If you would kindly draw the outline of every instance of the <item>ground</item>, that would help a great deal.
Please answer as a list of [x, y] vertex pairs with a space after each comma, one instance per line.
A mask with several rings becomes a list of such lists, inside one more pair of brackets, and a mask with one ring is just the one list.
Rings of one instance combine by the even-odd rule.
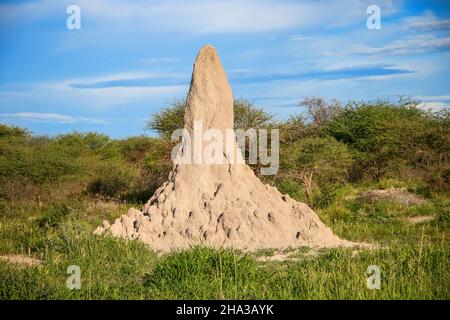
[[[380, 188], [378, 186], [347, 185], [336, 191], [337, 195], [331, 204], [317, 209], [319, 216], [342, 238], [376, 244], [374, 249], [313, 249], [309, 248], [287, 249], [283, 251], [267, 250], [246, 253], [230, 250], [215, 250], [199, 247], [187, 251], [164, 254], [156, 252], [138, 242], [93, 235], [92, 231], [105, 219], [111, 220], [137, 204], [127, 204], [101, 201], [83, 196], [52, 204], [2, 203], [0, 221], [0, 299], [449, 299], [450, 267], [449, 225], [450, 215], [450, 198], [448, 194], [438, 194], [428, 197], [424, 203], [407, 205], [385, 200], [368, 203], [357, 201], [357, 194], [364, 190]], [[81, 272], [81, 289], [69, 290], [66, 285], [68, 265], [79, 265]], [[372, 265], [379, 266], [381, 273], [381, 288], [377, 290], [367, 288], [367, 268]]]

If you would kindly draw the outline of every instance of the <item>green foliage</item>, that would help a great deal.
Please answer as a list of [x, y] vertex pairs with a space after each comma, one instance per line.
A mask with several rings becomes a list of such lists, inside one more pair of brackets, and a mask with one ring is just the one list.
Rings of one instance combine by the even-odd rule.
[[294, 142], [300, 139], [316, 134], [316, 130], [310, 128], [305, 122], [304, 118], [300, 115], [291, 116], [285, 121], [280, 122], [276, 124], [277, 128], [279, 129], [280, 137], [280, 141], [281, 145], [289, 145]]
[[[171, 167], [170, 154], [173, 145], [166, 140], [144, 136], [132, 137], [121, 140], [112, 140], [104, 134], [74, 132], [57, 136], [53, 138], [37, 136], [31, 137], [16, 128], [9, 130], [6, 126], [2, 130], [8, 133], [0, 136], [0, 197], [12, 201], [20, 201], [27, 200], [37, 203], [45, 198], [52, 198], [48, 191], [57, 194], [81, 194], [86, 191], [90, 195], [99, 196], [104, 198], [128, 201], [146, 201], [167, 176]], [[56, 190], [56, 186], [64, 190]]]
[[[150, 119], [147, 123], [146, 129], [150, 129], [155, 131], [162, 137], [168, 139], [170, 138], [173, 131], [184, 127], [184, 111], [186, 102], [183, 100], [176, 100], [167, 106], [161, 111], [152, 115]], [[234, 117], [235, 121], [234, 125], [235, 129], [243, 129], [268, 127], [271, 123], [273, 117], [262, 109], [255, 106], [251, 103], [243, 99], [238, 99], [234, 101]]]
[[144, 278], [144, 286], [146, 286], [152, 291], [163, 295], [157, 298], [175, 298], [184, 296], [188, 296], [202, 299], [212, 295], [216, 297], [226, 298], [237, 297], [242, 295], [242, 290], [248, 291], [248, 279], [251, 279], [258, 271], [258, 266], [255, 260], [238, 252], [231, 250], [216, 250], [200, 247], [196, 247], [191, 250], [174, 253], [163, 258], [155, 267], [152, 272]]
[[150, 171], [155, 173], [164, 172], [168, 174], [167, 170], [172, 167], [171, 156], [171, 152], [174, 144], [166, 140], [159, 139], [154, 141], [151, 150], [150, 149], [143, 160], [144, 166]]
[[[106, 215], [111, 221], [127, 210], [126, 206], [89, 200], [78, 203], [70, 201], [33, 208], [27, 206], [8, 217], [0, 216], [0, 255], [22, 254], [43, 259], [43, 265], [35, 267], [18, 267], [0, 261], [0, 299], [445, 299], [449, 297], [448, 285], [449, 273], [448, 219], [449, 207], [448, 194], [427, 204], [408, 207], [384, 202], [369, 204], [355, 202], [351, 196], [363, 188], [374, 187], [367, 185], [363, 187], [340, 187], [334, 203], [317, 211], [321, 218], [340, 236], [346, 239], [380, 244], [379, 249], [360, 249], [353, 255], [354, 249], [339, 248], [315, 251], [303, 248], [289, 251], [295, 259], [282, 262], [261, 262], [255, 258], [262, 253], [243, 253], [232, 249], [218, 250], [202, 247], [162, 255], [151, 250], [138, 241], [128, 241], [111, 237], [95, 236], [91, 233]], [[382, 290], [367, 290], [365, 269], [372, 264], [378, 265], [382, 271]], [[79, 265], [82, 271], [81, 290], [66, 289], [67, 265]], [[406, 222], [406, 216], [435, 215], [434, 221], [416, 225]], [[278, 252], [266, 250], [263, 255], [271, 255]]]
[[66, 217], [70, 211], [69, 207], [63, 203], [52, 203], [43, 208], [42, 212], [42, 217], [37, 220], [40, 227], [54, 227], [60, 224]]
[[36, 183], [41, 184], [45, 182], [49, 182], [58, 180], [66, 176], [74, 175], [83, 172], [83, 165], [71, 156], [69, 149], [63, 146], [59, 146], [46, 143], [34, 146], [26, 145], [9, 144], [2, 148], [0, 156], [0, 175], [8, 177], [25, 177]]
[[6, 138], [20, 138], [29, 137], [29, 132], [25, 129], [14, 126], [9, 126], [1, 124], [0, 125], [0, 139], [3, 140]]
[[[30, 235], [38, 234], [42, 242], [39, 247], [35, 247], [37, 257], [45, 259], [45, 264], [37, 267], [17, 268], [0, 261], [0, 299], [96, 299], [102, 297], [106, 299], [144, 299], [144, 292], [142, 282], [142, 276], [150, 270], [155, 261], [156, 254], [139, 242], [127, 242], [117, 239], [106, 237], [96, 237], [92, 235], [92, 226], [86, 223], [86, 217], [84, 219], [76, 220], [67, 219], [53, 228], [38, 227], [32, 223], [17, 230], [20, 236], [10, 236], [11, 223], [0, 230], [0, 237], [14, 238], [16, 243], [28, 246]], [[82, 272], [80, 290], [68, 290], [66, 286], [67, 275], [66, 270], [69, 265], [79, 265]], [[29, 247], [25, 247], [23, 253], [30, 254]], [[3, 253], [5, 243], [1, 243]]]
[[171, 104], [167, 105], [164, 109], [152, 115], [149, 121], [147, 122], [146, 129], [150, 129], [156, 131], [162, 138], [170, 139], [171, 135], [176, 130], [184, 127], [185, 100], [174, 100]]
[[[292, 251], [296, 259], [283, 262], [262, 262], [256, 259], [258, 254], [198, 247], [185, 251], [162, 255], [152, 251], [138, 241], [126, 241], [110, 237], [96, 237], [91, 232], [105, 219], [113, 220], [128, 210], [127, 201], [134, 201], [133, 206], [139, 207], [166, 178], [171, 167], [170, 154], [173, 144], [164, 138], [132, 137], [120, 140], [94, 133], [72, 133], [54, 137], [32, 136], [24, 129], [0, 125], [0, 255], [21, 254], [43, 259], [43, 265], [35, 267], [16, 267], [0, 260], [0, 299], [379, 299], [441, 299], [448, 300], [450, 203], [448, 195], [450, 172], [448, 164], [449, 110], [434, 114], [422, 111], [407, 103], [380, 102], [351, 104], [338, 112], [317, 108], [316, 118], [296, 116], [286, 121], [274, 122], [270, 115], [243, 100], [237, 100], [235, 110], [236, 124], [241, 127], [276, 126], [280, 128], [281, 167], [278, 175], [267, 179], [282, 192], [302, 201], [310, 200], [321, 219], [339, 236], [349, 240], [380, 244], [379, 249], [361, 249], [356, 253], [344, 248], [310, 251], [304, 248]], [[427, 198], [427, 202], [419, 205], [407, 206], [390, 201], [367, 203], [355, 200], [359, 192], [388, 187], [404, 187]], [[149, 125], [164, 137], [182, 125], [184, 103], [179, 102]], [[365, 272], [369, 264], [379, 265], [382, 271], [382, 290], [367, 290]], [[72, 263], [82, 268], [82, 288], [71, 291], [66, 288], [66, 269]], [[302, 174], [313, 173], [309, 200]], [[416, 224], [409, 222], [407, 217], [432, 216], [433, 220]], [[266, 249], [265, 255], [276, 253]]]
[[282, 175], [290, 178], [297, 179], [301, 182], [305, 191], [307, 198], [307, 202], [312, 206], [316, 206], [315, 199], [317, 192], [326, 192], [333, 188], [335, 184], [341, 184], [347, 182], [348, 174], [353, 162], [352, 156], [345, 144], [337, 141], [331, 137], [311, 137], [298, 140], [281, 150], [281, 167], [283, 171]]
[[67, 146], [71, 146], [77, 149], [86, 149], [95, 150], [99, 149], [107, 144], [111, 139], [106, 135], [93, 132], [84, 133], [76, 132], [66, 134], [57, 136], [55, 141], [62, 145]]
[[97, 169], [95, 176], [88, 186], [88, 191], [91, 195], [103, 197], [109, 199], [123, 199], [130, 192], [136, 189], [136, 182], [139, 176], [139, 171], [134, 165], [126, 165], [116, 161], [104, 161]]
[[330, 137], [315, 137], [302, 139], [293, 144], [285, 149], [282, 156], [282, 162], [286, 169], [298, 171], [306, 170], [314, 172], [315, 181], [320, 184], [325, 183], [342, 182], [346, 181], [348, 171], [352, 163], [352, 156], [345, 144], [341, 143]]
[[[448, 147], [450, 143], [450, 136], [448, 130], [443, 127], [443, 120], [418, 108], [413, 104], [401, 101], [397, 104], [386, 101], [381, 101], [374, 104], [363, 102], [350, 104], [339, 113], [326, 127], [326, 132], [338, 140], [352, 148], [359, 161], [359, 167], [363, 172], [367, 172], [374, 180], [378, 180], [386, 174], [390, 168], [398, 168], [405, 165], [411, 167], [422, 168], [429, 171], [438, 170], [434, 175], [435, 177], [444, 176], [448, 166]], [[444, 186], [445, 181], [441, 181], [439, 185]]]
[[354, 215], [350, 209], [340, 204], [333, 204], [323, 210], [323, 215], [327, 217], [328, 220], [332, 222], [341, 221], [350, 221], [354, 219]]
[[[127, 242], [116, 238], [90, 236], [83, 228], [75, 228], [68, 223], [67, 227], [75, 232], [62, 233], [47, 250], [44, 256], [45, 264], [39, 267], [15, 268], [0, 261], [0, 299], [439, 299], [446, 300], [449, 296], [447, 285], [449, 279], [448, 264], [448, 248], [441, 244], [434, 245], [427, 241], [421, 244], [394, 245], [378, 250], [362, 250], [355, 257], [349, 249], [324, 250], [308, 255], [296, 251], [296, 261], [260, 263], [251, 256], [237, 251], [196, 248], [159, 257], [137, 241]], [[66, 269], [69, 264], [79, 265], [82, 271], [81, 290], [69, 290], [65, 287], [67, 278]], [[381, 290], [368, 290], [366, 286], [366, 267], [373, 264], [378, 265], [382, 271]]]
[[433, 204], [434, 206], [433, 210], [436, 214], [436, 218], [433, 222], [435, 225], [444, 230], [448, 230], [450, 227], [450, 200], [445, 198], [446, 197], [440, 197], [435, 200]]
[[320, 97], [313, 97], [309, 98], [305, 98], [300, 101], [300, 106], [305, 106], [307, 109], [307, 120], [311, 121], [312, 125], [316, 127], [321, 127], [325, 125], [334, 119], [342, 110], [342, 106], [340, 102], [334, 99], [328, 102], [324, 98]]
[[289, 178], [285, 178], [278, 181], [276, 181], [275, 185], [280, 192], [284, 194], [287, 194], [294, 199], [299, 200], [304, 200], [302, 196], [302, 191], [301, 193], [302, 188], [301, 184], [295, 179]]
[[159, 139], [152, 138], [141, 135], [143, 136], [130, 137], [120, 141], [119, 144], [120, 151], [125, 159], [128, 161], [136, 163], [137, 162], [142, 161], [145, 157], [147, 153], [152, 151], [155, 146], [159, 144]]
[[257, 129], [260, 128], [264, 128], [268, 129], [272, 124], [273, 120], [273, 116], [267, 113], [261, 108], [254, 105], [254, 104], [243, 99], [238, 99], [234, 101], [234, 128], [247, 130], [251, 128]]

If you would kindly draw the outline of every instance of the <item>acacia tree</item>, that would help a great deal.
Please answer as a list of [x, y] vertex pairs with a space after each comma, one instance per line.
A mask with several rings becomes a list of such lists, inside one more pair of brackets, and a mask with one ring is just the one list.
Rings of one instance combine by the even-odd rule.
[[322, 97], [306, 97], [300, 101], [299, 105], [307, 107], [307, 118], [311, 121], [314, 126], [321, 127], [333, 119], [342, 109], [342, 104], [338, 100], [334, 99], [328, 102]]
[[[162, 138], [170, 138], [172, 132], [178, 129], [183, 128], [184, 124], [184, 117], [186, 102], [185, 100], [175, 100], [169, 104], [162, 110], [152, 115], [146, 125], [146, 129], [155, 130]], [[256, 106], [252, 103], [243, 99], [238, 99], [234, 101], [234, 129], [241, 129], [246, 130], [252, 128], [256, 129], [261, 128], [267, 128], [271, 126], [273, 121], [273, 116], [264, 111], [263, 109]]]
[[178, 129], [183, 128], [184, 123], [184, 119], [185, 107], [186, 103], [185, 100], [174, 100], [172, 103], [168, 104], [160, 111], [151, 115], [150, 119], [147, 121], [145, 129], [148, 130], [153, 130], [157, 132], [162, 138], [170, 139], [172, 132]]
[[301, 139], [283, 149], [281, 161], [283, 171], [282, 176], [299, 180], [304, 188], [308, 203], [311, 207], [315, 207], [314, 191], [315, 187], [322, 188], [327, 185], [346, 182], [349, 170], [353, 162], [353, 157], [346, 145], [337, 141], [331, 137], [309, 137]]
[[435, 145], [440, 144], [445, 145], [444, 141], [448, 141], [444, 132], [439, 132], [439, 122], [430, 114], [418, 108], [417, 103], [401, 100], [397, 104], [389, 101], [379, 101], [375, 103], [361, 102], [354, 102], [345, 107], [333, 120], [326, 125], [325, 131], [339, 141], [343, 142], [351, 148], [357, 156], [359, 165], [373, 180], [378, 181], [388, 172], [392, 165], [398, 166], [402, 163], [415, 167], [420, 166], [419, 158], [424, 163], [434, 155], [438, 149]]

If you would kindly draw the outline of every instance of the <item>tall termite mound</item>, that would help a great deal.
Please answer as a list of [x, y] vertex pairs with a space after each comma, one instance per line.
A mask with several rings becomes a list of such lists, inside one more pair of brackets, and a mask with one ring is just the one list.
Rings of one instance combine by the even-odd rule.
[[[283, 195], [274, 187], [263, 184], [246, 164], [238, 164], [224, 161], [223, 164], [187, 164], [181, 160], [175, 162], [167, 181], [160, 187], [144, 206], [142, 211], [132, 208], [127, 214], [117, 218], [112, 225], [105, 221], [94, 233], [101, 234], [110, 234], [130, 239], [139, 239], [153, 248], [165, 251], [186, 248], [198, 244], [216, 247], [223, 246], [249, 250], [263, 248], [282, 248], [304, 246], [313, 246], [326, 247], [351, 245], [351, 242], [339, 239], [332, 231], [321, 222], [315, 212], [304, 203], [296, 202], [287, 195]], [[195, 122], [201, 122], [203, 131], [212, 128], [220, 130], [225, 137], [225, 130], [233, 128], [233, 95], [220, 59], [214, 47], [208, 45], [201, 49], [195, 61], [184, 120], [186, 130], [193, 134]], [[178, 152], [179, 160], [188, 152], [193, 152], [182, 146]], [[224, 152], [219, 155], [227, 160], [232, 154]], [[241, 155], [236, 146], [233, 150], [235, 158]]]

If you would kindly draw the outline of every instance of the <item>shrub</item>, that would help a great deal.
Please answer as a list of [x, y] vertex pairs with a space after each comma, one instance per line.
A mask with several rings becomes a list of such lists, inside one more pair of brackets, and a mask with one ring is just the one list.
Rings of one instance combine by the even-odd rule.
[[25, 129], [19, 127], [13, 126], [9, 126], [2, 124], [0, 124], [0, 139], [11, 138], [20, 138], [29, 137], [29, 132]]
[[65, 204], [59, 203], [54, 203], [47, 206], [43, 209], [43, 214], [42, 216], [37, 222], [40, 227], [53, 227], [58, 226], [63, 220], [64, 222], [65, 217], [69, 214], [70, 210]]
[[20, 176], [28, 178], [33, 182], [39, 184], [59, 180], [67, 176], [83, 173], [84, 169], [82, 163], [71, 157], [67, 149], [61, 146], [50, 144], [43, 144], [34, 147], [17, 145], [11, 145], [3, 149], [0, 158], [0, 175], [10, 177], [16, 177]]
[[321, 127], [329, 122], [342, 110], [342, 106], [340, 102], [334, 99], [328, 102], [322, 97], [311, 97], [309, 98], [305, 98], [300, 101], [300, 106], [305, 106], [307, 109], [307, 119], [310, 120], [313, 126]]
[[96, 171], [94, 179], [88, 184], [88, 193], [95, 196], [98, 196], [110, 199], [121, 199], [125, 198], [127, 193], [136, 189], [137, 183], [139, 176], [139, 170], [134, 166], [128, 164], [124, 164], [117, 161], [106, 161], [100, 164]]
[[313, 193], [315, 186], [322, 188], [327, 184], [337, 184], [345, 182], [348, 177], [349, 170], [353, 162], [352, 156], [345, 144], [337, 141], [331, 137], [312, 137], [299, 140], [281, 150], [281, 167], [285, 171], [284, 175], [288, 177], [297, 179], [301, 182], [303, 186], [310, 205], [314, 205]]
[[276, 182], [275, 185], [280, 192], [284, 194], [287, 194], [294, 199], [298, 200], [302, 199], [302, 193], [301, 195], [302, 186], [299, 182], [294, 179], [290, 179], [286, 178]]
[[8, 177], [0, 177], [0, 199], [5, 199], [12, 202], [23, 201], [32, 201], [37, 203], [38, 199], [39, 188], [30, 179], [20, 176], [12, 178]]
[[162, 138], [170, 139], [172, 132], [178, 129], [183, 128], [184, 123], [185, 100], [175, 100], [170, 104], [168, 105], [161, 111], [152, 115], [149, 121], [147, 122], [146, 129], [153, 130], [157, 132]]
[[[173, 131], [184, 127], [184, 115], [186, 102], [183, 100], [176, 100], [161, 111], [152, 115], [150, 119], [147, 123], [146, 129], [154, 130], [162, 137], [168, 139], [170, 138]], [[262, 109], [243, 99], [238, 99], [234, 101], [234, 128], [238, 129], [261, 128], [270, 126], [273, 116], [267, 113]]]
[[[424, 111], [418, 108], [416, 103], [406, 100], [395, 103], [388, 101], [380, 101], [372, 104], [364, 102], [348, 104], [326, 127], [325, 131], [339, 141], [344, 143], [352, 149], [358, 160], [360, 168], [374, 180], [378, 181], [391, 170], [397, 171], [403, 166], [418, 168], [425, 170], [427, 177], [435, 177], [434, 181], [440, 186], [445, 185], [445, 171], [448, 166], [448, 146], [450, 142], [450, 135], [446, 124], [446, 117], [441, 115], [438, 116]], [[430, 174], [435, 170], [436, 174]]]
[[110, 143], [110, 138], [106, 135], [98, 133], [92, 132], [85, 133], [75, 132], [71, 132], [71, 133], [60, 135], [55, 138], [54, 141], [55, 144], [65, 148], [72, 157], [76, 157], [85, 156], [91, 153], [96, 152], [100, 150]]
[[437, 198], [433, 203], [436, 214], [436, 218], [433, 221], [434, 224], [438, 226], [444, 230], [448, 230], [450, 226], [450, 200], [443, 198]]
[[122, 154], [125, 159], [131, 162], [137, 162], [143, 160], [148, 152], [153, 151], [153, 149], [159, 145], [159, 139], [155, 138], [151, 138], [146, 136], [141, 135], [136, 137], [130, 137], [126, 139], [119, 141], [119, 147]]
[[347, 208], [346, 207], [339, 204], [334, 204], [321, 211], [321, 215], [325, 216], [328, 221], [336, 222], [337, 221], [348, 221], [354, 219], [354, 214]]
[[273, 117], [272, 115], [267, 113], [261, 108], [256, 106], [252, 103], [243, 99], [238, 99], [234, 101], [234, 129], [242, 129], [246, 130], [252, 128], [256, 129], [261, 128], [267, 128], [272, 125]]

